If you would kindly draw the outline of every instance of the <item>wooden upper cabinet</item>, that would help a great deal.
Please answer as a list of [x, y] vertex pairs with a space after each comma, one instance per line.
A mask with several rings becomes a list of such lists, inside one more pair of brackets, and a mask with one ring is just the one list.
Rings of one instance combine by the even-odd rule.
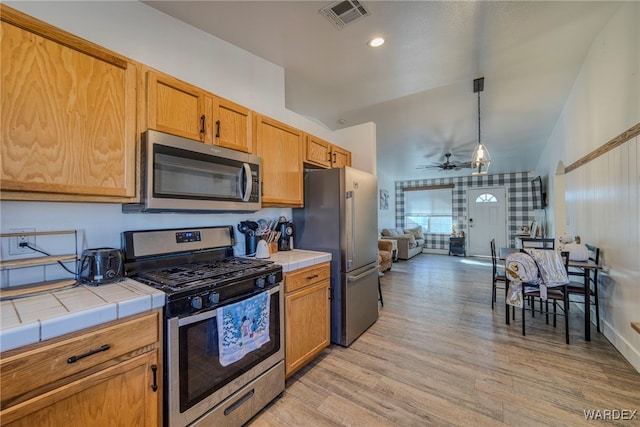
[[331, 145], [330, 143], [312, 135], [306, 135], [305, 154], [305, 162], [324, 168], [331, 168]]
[[332, 167], [337, 168], [344, 166], [351, 166], [351, 152], [336, 146], [332, 146]]
[[146, 77], [147, 91], [147, 128], [152, 129], [195, 140], [199, 140], [208, 143], [213, 143], [212, 126], [212, 114], [211, 110], [213, 103], [212, 97], [201, 89], [165, 74], [149, 70]]
[[351, 166], [351, 152], [334, 145], [326, 141], [312, 135], [305, 135], [305, 145], [304, 162], [309, 165], [324, 168], [336, 168], [344, 166]]
[[213, 109], [215, 135], [214, 144], [235, 150], [251, 153], [253, 148], [252, 133], [253, 112], [247, 108], [222, 98], [214, 96], [213, 101]]
[[0, 4], [1, 29], [0, 36], [1, 87], [0, 118], [2, 125], [0, 132], [0, 184], [3, 199], [30, 200], [127, 201], [136, 196], [136, 64], [123, 57], [8, 7]]
[[256, 113], [255, 122], [254, 153], [262, 158], [262, 203], [264, 207], [272, 206], [287, 207], [303, 207], [303, 133], [299, 130], [262, 115]]

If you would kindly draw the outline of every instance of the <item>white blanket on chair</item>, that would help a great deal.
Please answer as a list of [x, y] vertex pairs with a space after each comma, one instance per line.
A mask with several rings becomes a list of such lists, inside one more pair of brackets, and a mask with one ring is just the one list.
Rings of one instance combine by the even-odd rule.
[[529, 248], [524, 250], [536, 261], [542, 282], [547, 287], [552, 287], [561, 286], [569, 283], [567, 272], [562, 258], [559, 252], [552, 250], [546, 250]]

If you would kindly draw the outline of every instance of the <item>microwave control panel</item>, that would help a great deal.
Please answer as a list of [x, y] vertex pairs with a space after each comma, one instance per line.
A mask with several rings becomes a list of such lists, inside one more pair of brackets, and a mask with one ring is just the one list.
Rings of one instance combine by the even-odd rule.
[[251, 193], [249, 197], [249, 202], [260, 202], [260, 188], [259, 173], [259, 169], [258, 171], [259, 166], [255, 165], [251, 165], [251, 178], [252, 182]]

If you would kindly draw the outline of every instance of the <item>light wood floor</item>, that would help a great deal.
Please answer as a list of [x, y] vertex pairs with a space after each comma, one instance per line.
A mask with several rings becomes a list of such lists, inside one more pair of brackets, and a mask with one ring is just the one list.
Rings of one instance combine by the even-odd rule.
[[[510, 326], [505, 325], [503, 295], [500, 291], [497, 309], [492, 312], [490, 301], [491, 265], [488, 259], [422, 254], [409, 261], [400, 261], [381, 279], [384, 304], [378, 321], [348, 348], [332, 345], [313, 362], [288, 380], [286, 391], [251, 422], [251, 427], [272, 426], [475, 426], [498, 425], [521, 426], [640, 425], [640, 375], [594, 327], [590, 343], [583, 340], [583, 317], [578, 309], [571, 310], [571, 345], [565, 345], [562, 318], [556, 328], [546, 325], [542, 316], [527, 317], [528, 336], [522, 336], [519, 312]], [[634, 420], [586, 421], [585, 410], [638, 410]]]

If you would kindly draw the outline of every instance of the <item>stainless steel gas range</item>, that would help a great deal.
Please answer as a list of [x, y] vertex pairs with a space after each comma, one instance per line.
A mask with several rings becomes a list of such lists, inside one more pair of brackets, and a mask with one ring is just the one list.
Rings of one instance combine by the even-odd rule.
[[219, 226], [181, 229], [127, 231], [122, 234], [125, 257], [125, 271], [129, 277], [166, 292], [164, 342], [165, 425], [170, 427], [192, 425], [205, 426], [242, 425], [284, 391], [284, 351], [282, 267], [267, 261], [233, 256], [234, 235], [233, 226]]

